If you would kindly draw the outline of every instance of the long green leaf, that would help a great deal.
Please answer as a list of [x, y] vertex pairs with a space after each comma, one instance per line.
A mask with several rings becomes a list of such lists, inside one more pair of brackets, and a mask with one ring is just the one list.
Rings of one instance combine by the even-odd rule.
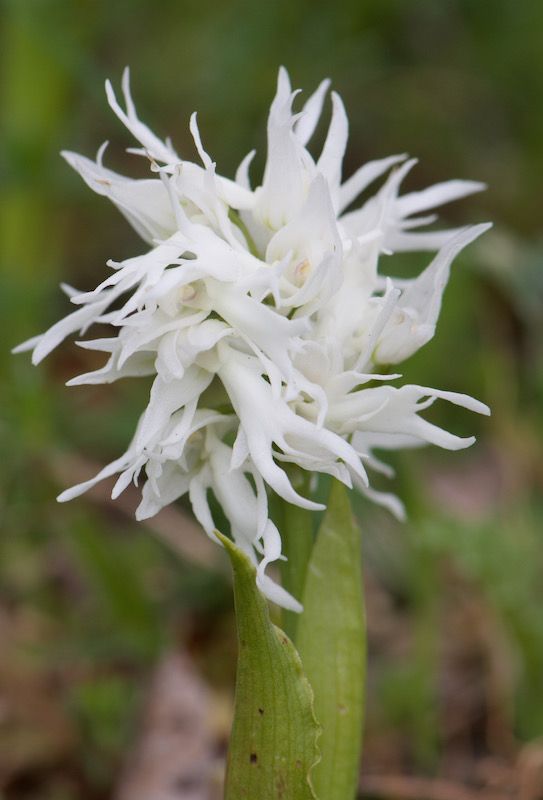
[[331, 490], [326, 513], [319, 531], [307, 572], [304, 595], [304, 610], [298, 623], [297, 644], [304, 668], [315, 695], [315, 711], [323, 730], [319, 745], [322, 757], [312, 776], [314, 788], [320, 800], [352, 800], [355, 796], [358, 777], [363, 718], [365, 673], [365, 632], [360, 545], [360, 532], [353, 519], [346, 487], [334, 480]]
[[234, 722], [231, 735], [226, 776], [225, 800], [316, 800], [310, 781], [310, 773], [318, 758], [317, 740], [320, 730], [313, 711], [313, 694], [296, 650], [286, 634], [271, 623], [267, 604], [256, 586], [254, 568], [247, 557], [229, 540], [218, 534], [229, 555], [234, 573], [234, 590], [239, 646]]

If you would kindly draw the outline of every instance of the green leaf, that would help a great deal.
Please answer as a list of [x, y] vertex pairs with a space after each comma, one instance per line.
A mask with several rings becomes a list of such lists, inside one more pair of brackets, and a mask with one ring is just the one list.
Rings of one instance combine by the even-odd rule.
[[312, 781], [319, 800], [351, 800], [355, 797], [358, 779], [364, 706], [365, 664], [365, 621], [363, 601], [360, 532], [352, 516], [347, 490], [341, 483], [333, 481], [327, 510], [320, 528], [307, 571], [303, 602], [304, 610], [298, 623], [297, 644], [304, 668], [315, 695], [315, 712], [323, 729], [319, 744], [322, 758], [312, 773]]
[[271, 623], [267, 603], [256, 586], [256, 571], [246, 555], [224, 536], [217, 534], [227, 550], [234, 572], [234, 591], [239, 647], [234, 721], [230, 740], [224, 800], [317, 800], [311, 785], [310, 773], [318, 758], [317, 738], [321, 732], [313, 711], [313, 694], [296, 650], [286, 634]]

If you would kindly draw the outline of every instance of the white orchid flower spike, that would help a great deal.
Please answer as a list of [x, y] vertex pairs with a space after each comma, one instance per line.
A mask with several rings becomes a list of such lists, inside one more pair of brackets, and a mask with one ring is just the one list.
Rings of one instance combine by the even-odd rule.
[[[124, 109], [108, 81], [106, 88], [109, 105], [141, 146], [130, 151], [150, 159], [151, 177], [135, 181], [103, 167], [104, 145], [94, 161], [73, 153], [62, 153], [91, 189], [113, 201], [148, 246], [141, 256], [107, 264], [111, 271], [92, 292], [68, 292], [75, 310], [48, 331], [15, 349], [31, 350], [36, 364], [70, 334], [84, 334], [93, 323], [109, 323], [112, 337], [78, 342], [79, 346], [107, 353], [106, 365], [69, 383], [107, 383], [123, 377], [155, 376], [148, 402], [127, 452], [88, 481], [61, 494], [60, 501], [78, 495], [98, 481], [118, 474], [114, 496], [145, 473], [138, 519], [145, 519], [186, 493], [205, 532], [215, 537], [209, 498], [212, 492], [230, 521], [232, 537], [255, 562], [261, 591], [280, 605], [300, 611], [300, 603], [264, 573], [268, 563], [281, 558], [281, 536], [268, 516], [267, 491], [274, 491], [286, 501], [308, 509], [321, 507], [294, 490], [284, 464], [294, 464], [305, 470], [330, 474], [401, 516], [404, 510], [398, 498], [371, 488], [366, 470], [389, 471], [372, 453], [375, 448], [389, 449], [429, 443], [450, 449], [466, 447], [474, 440], [459, 438], [424, 420], [420, 413], [439, 397], [486, 415], [488, 407], [464, 395], [412, 385], [395, 386], [400, 376], [383, 368], [406, 359], [433, 337], [453, 258], [490, 226], [485, 224], [454, 230], [418, 231], [436, 220], [430, 209], [484, 188], [480, 183], [456, 180], [400, 196], [401, 181], [415, 163], [400, 154], [367, 163], [343, 182], [342, 163], [348, 139], [348, 119], [340, 97], [332, 92], [332, 117], [321, 154], [314, 158], [307, 147], [321, 114], [329, 82], [325, 80], [297, 113], [288, 73], [282, 68], [268, 120], [268, 150], [262, 185], [251, 189], [248, 169], [253, 153], [244, 159], [234, 181], [219, 175], [202, 142], [194, 114], [189, 124], [202, 165], [184, 159], [139, 121], [131, 95], [128, 69], [123, 76]], [[430, 264], [413, 280], [397, 281], [380, 273], [380, 254], [413, 250], [437, 252]], [[358, 196], [381, 179], [383, 184], [358, 208], [348, 211]]]

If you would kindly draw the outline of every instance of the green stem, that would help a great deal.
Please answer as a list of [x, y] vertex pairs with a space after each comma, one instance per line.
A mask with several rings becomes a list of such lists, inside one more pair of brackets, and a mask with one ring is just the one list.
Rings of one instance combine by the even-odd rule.
[[232, 208], [230, 208], [228, 214], [229, 218], [239, 229], [243, 234], [246, 240], [250, 253], [256, 257], [261, 258], [257, 247], [247, 227], [241, 218], [238, 212]]
[[[283, 553], [287, 560], [281, 562], [281, 575], [283, 587], [298, 600], [302, 601], [305, 585], [308, 563], [311, 556], [314, 541], [312, 512], [283, 501], [282, 506], [282, 515], [280, 532], [283, 544]], [[282, 619], [283, 628], [292, 641], [296, 642], [296, 632], [299, 616], [296, 612], [284, 611]], [[291, 479], [296, 490], [306, 497], [309, 493], [309, 479], [304, 472], [291, 470]]]

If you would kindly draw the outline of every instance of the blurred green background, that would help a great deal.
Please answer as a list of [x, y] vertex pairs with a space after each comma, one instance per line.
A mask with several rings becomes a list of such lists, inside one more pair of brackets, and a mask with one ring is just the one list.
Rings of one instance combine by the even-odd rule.
[[[221, 173], [229, 175], [253, 145], [263, 154], [266, 116], [280, 62], [288, 67], [294, 84], [309, 92], [327, 75], [344, 99], [352, 123], [346, 174], [365, 160], [405, 151], [421, 159], [406, 188], [455, 177], [486, 181], [488, 192], [444, 209], [443, 218], [450, 225], [493, 220], [496, 228], [456, 262], [436, 338], [404, 367], [409, 381], [470, 393], [493, 406], [490, 421], [441, 405], [432, 416], [461, 434], [477, 433], [477, 446], [455, 455], [430, 449], [398, 456], [395, 487], [407, 504], [410, 522], [402, 527], [379, 510], [356, 500], [363, 528], [370, 622], [370, 699], [364, 763], [368, 775], [438, 776], [517, 798], [543, 764], [543, 547], [542, 366], [543, 232], [540, 195], [543, 170], [543, 4], [538, 0], [350, 0], [342, 3], [296, 0], [263, 3], [166, 0], [4, 0], [0, 4], [1, 113], [0, 254], [0, 796], [6, 800], [97, 800], [112, 797], [127, 755], [137, 739], [148, 678], [164, 652], [186, 651], [217, 696], [229, 699], [236, 657], [230, 591], [221, 563], [188, 536], [185, 556], [171, 545], [172, 519], [153, 529], [134, 523], [130, 513], [100, 497], [58, 506], [54, 499], [59, 490], [123, 451], [145, 399], [146, 387], [135, 384], [65, 389], [64, 380], [95, 365], [93, 354], [66, 343], [38, 368], [9, 350], [65, 314], [69, 303], [56, 288], [61, 280], [86, 290], [106, 274], [105, 262], [141, 252], [137, 236], [107, 202], [91, 193], [57, 154], [62, 147], [91, 155], [109, 138], [108, 165], [136, 176], [143, 166], [123, 149], [132, 143], [106, 104], [102, 83], [109, 76], [118, 87], [123, 66], [131, 65], [133, 91], [141, 117], [161, 136], [170, 135], [183, 156], [195, 158], [188, 128], [189, 113], [198, 109], [201, 134]], [[420, 270], [429, 258], [421, 253], [405, 260], [404, 270]], [[376, 783], [365, 795], [385, 796]]]

